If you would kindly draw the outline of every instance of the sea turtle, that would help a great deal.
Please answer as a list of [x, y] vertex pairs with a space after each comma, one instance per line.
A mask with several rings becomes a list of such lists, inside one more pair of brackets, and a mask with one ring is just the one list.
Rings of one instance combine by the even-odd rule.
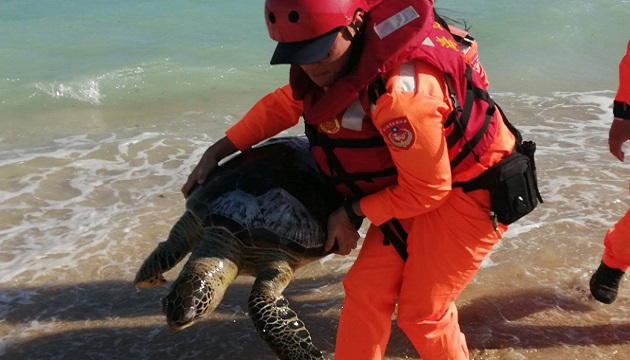
[[341, 205], [341, 201], [320, 173], [309, 151], [308, 141], [302, 137], [274, 138], [259, 146], [243, 152], [220, 166], [212, 173], [207, 182], [195, 189], [186, 202], [186, 211], [171, 230], [168, 239], [160, 244], [146, 259], [138, 271], [134, 282], [137, 287], [150, 287], [160, 285], [166, 281], [162, 274], [173, 267], [192, 251], [191, 256], [161, 304], [169, 326], [174, 329], [182, 329], [216, 308], [222, 299], [227, 288], [238, 275], [251, 275], [255, 277], [248, 302], [249, 314], [258, 332], [281, 360], [323, 359], [322, 353], [312, 342], [311, 336], [304, 324], [290, 308], [282, 293], [291, 280], [296, 269], [309, 262], [327, 255], [323, 248], [328, 214]]

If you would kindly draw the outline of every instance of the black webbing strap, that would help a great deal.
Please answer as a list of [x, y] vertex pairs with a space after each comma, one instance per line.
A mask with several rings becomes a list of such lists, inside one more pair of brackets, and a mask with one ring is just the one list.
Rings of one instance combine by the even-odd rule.
[[364, 139], [333, 139], [329, 138], [324, 134], [318, 133], [313, 125], [307, 125], [307, 136], [312, 147], [313, 146], [329, 146], [335, 148], [366, 148], [383, 147], [387, 146], [382, 136], [376, 136]]
[[445, 74], [447, 87], [455, 109], [449, 118], [443, 126], [448, 127], [454, 125], [453, 130], [446, 139], [448, 148], [451, 148], [460, 140], [464, 137], [466, 127], [469, 121], [473, 103], [475, 99], [471, 81], [471, 68], [467, 65], [466, 74], [466, 78], [467, 82], [463, 109], [459, 102], [455, 91], [452, 86], [451, 79], [451, 75], [447, 73]]
[[335, 173], [335, 177], [339, 178], [339, 183], [346, 185], [357, 197], [361, 197], [365, 195], [358, 186], [355, 182], [353, 182], [348, 172], [344, 169], [342, 165], [334, 153], [332, 148], [324, 146], [322, 148], [326, 155], [328, 161], [328, 165], [331, 171]]
[[407, 245], [407, 241], [408, 235], [398, 220], [395, 218], [379, 226], [384, 235], [384, 245], [388, 245], [391, 244], [399, 254], [404, 261], [406, 261], [408, 257], [408, 253], [406, 249]]
[[382, 136], [377, 136], [366, 139], [332, 139], [324, 135], [318, 133], [315, 126], [309, 124], [305, 124], [305, 132], [311, 145], [320, 147], [325, 152], [329, 168], [332, 174], [328, 179], [328, 183], [333, 186], [341, 185], [345, 185], [358, 197], [363, 197], [363, 193], [356, 184], [357, 181], [371, 181], [376, 178], [392, 176], [397, 174], [397, 169], [393, 167], [371, 172], [357, 172], [349, 173], [345, 170], [333, 151], [334, 148], [370, 148], [382, 146], [387, 146]]
[[355, 182], [351, 181], [350, 176], [346, 170], [343, 167], [339, 160], [334, 153], [332, 147], [328, 145], [328, 137], [321, 137], [317, 136], [317, 131], [315, 126], [309, 124], [305, 124], [305, 132], [309, 141], [312, 146], [316, 145], [321, 147], [325, 153], [330, 171], [338, 178], [337, 183], [341, 183], [345, 185], [359, 198], [365, 195], [364, 194]]
[[479, 143], [486, 131], [491, 121], [491, 119], [494, 115], [495, 109], [493, 106], [489, 107], [486, 113], [483, 125], [479, 129], [472, 138], [466, 141], [466, 146], [451, 160], [450, 164], [452, 169], [456, 168], [471, 152], [474, 156], [476, 161], [479, 162], [479, 159], [477, 155], [474, 151], [474, 147]]
[[445, 81], [447, 85], [447, 89], [453, 105], [454, 109], [450, 114], [448, 118], [444, 123], [444, 127], [447, 128], [454, 124], [458, 119], [463, 110], [459, 101], [456, 93], [452, 86], [451, 81], [451, 75], [445, 72]]
[[[474, 87], [472, 81], [472, 68], [467, 65], [465, 74], [467, 82], [466, 86], [465, 103], [462, 109], [457, 99], [455, 91], [452, 87], [450, 74], [446, 74], [446, 84], [455, 109], [450, 115], [444, 126], [447, 127], [453, 125], [453, 129], [447, 138], [447, 147], [452, 148], [459, 140], [464, 139], [465, 145], [457, 155], [450, 162], [451, 169], [455, 169], [466, 157], [472, 154], [477, 162], [480, 157], [475, 153], [474, 148], [482, 138], [490, 124], [495, 111], [495, 103], [484, 89]], [[475, 99], [480, 99], [488, 103], [488, 109], [485, 115], [484, 122], [471, 139], [465, 139], [465, 130], [470, 119], [473, 104]]]
[[347, 174], [342, 179], [335, 177], [329, 179], [328, 181], [331, 185], [335, 186], [346, 183], [343, 181], [354, 181], [352, 182], [360, 181], [364, 181], [368, 182], [372, 181], [377, 178], [397, 175], [397, 169], [394, 167], [390, 167], [379, 171], [365, 172], [355, 172]]
[[505, 124], [515, 137], [516, 139], [516, 147], [522, 152], [521, 144], [523, 143], [522, 135], [518, 129], [510, 122], [509, 121], [507, 117], [504, 113], [501, 107], [497, 104], [495, 104], [496, 107], [499, 111], [502, 117]]
[[[460, 117], [456, 119], [454, 129], [446, 139], [448, 148], [451, 148], [463, 137], [471, 115], [473, 104], [475, 99], [472, 84], [472, 70], [468, 65], [466, 68], [466, 78], [467, 82], [465, 95], [464, 104]], [[447, 83], [449, 88], [451, 86], [450, 81]], [[452, 93], [450, 89], [448, 93]]]
[[368, 86], [368, 96], [370, 101], [374, 106], [379, 97], [387, 92], [386, 86], [384, 81], [382, 77], [379, 76], [377, 79]]

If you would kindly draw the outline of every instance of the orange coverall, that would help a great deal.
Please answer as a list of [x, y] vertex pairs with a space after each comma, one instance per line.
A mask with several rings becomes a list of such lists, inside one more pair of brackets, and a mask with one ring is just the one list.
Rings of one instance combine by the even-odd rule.
[[[398, 302], [398, 323], [424, 359], [469, 359], [465, 339], [459, 328], [455, 299], [470, 281], [493, 246], [501, 237], [506, 228], [502, 224], [496, 232], [489, 217], [489, 195], [485, 189], [465, 193], [459, 188], [452, 189], [451, 184], [468, 176], [476, 176], [511, 152], [514, 146], [514, 137], [502, 123], [497, 128], [495, 139], [489, 150], [481, 156], [480, 164], [452, 178], [443, 126], [452, 108], [443, 74], [428, 64], [415, 62], [415, 92], [403, 91], [399, 85], [400, 76], [395, 69], [386, 78], [388, 93], [380, 97], [372, 114], [372, 120], [378, 129], [391, 120], [406, 117], [413, 128], [415, 140], [412, 147], [403, 150], [388, 143], [392, 157], [398, 169], [399, 177], [397, 184], [368, 195], [360, 200], [361, 209], [371, 223], [357, 259], [344, 280], [346, 293], [338, 331], [338, 339], [335, 359], [383, 359], [390, 333], [392, 315]], [[242, 120], [226, 131], [226, 136], [241, 150], [296, 124], [302, 112], [301, 103], [292, 99], [290, 86], [285, 86], [266, 96], [249, 111]], [[383, 234], [377, 226], [394, 217], [399, 219], [408, 232], [408, 258], [405, 263], [392, 246], [383, 246]]]
[[[625, 272], [630, 266], [630, 209], [607, 233], [604, 240], [605, 249], [602, 260], [607, 266], [618, 269]], [[615, 98], [615, 102], [622, 103], [630, 110], [630, 40], [627, 46], [627, 52], [619, 66], [619, 87]], [[630, 117], [627, 116], [628, 112], [623, 113], [614, 113], [615, 118], [620, 118], [630, 122]]]
[[[392, 119], [406, 117], [412, 125], [416, 139], [411, 149], [403, 150], [389, 144], [391, 154], [399, 171], [399, 183], [360, 199], [361, 209], [372, 224], [368, 231], [357, 259], [344, 280], [346, 292], [337, 337], [347, 341], [337, 343], [335, 358], [344, 360], [357, 359], [382, 359], [390, 336], [391, 320], [397, 301], [398, 307], [397, 322], [424, 360], [445, 359], [455, 360], [468, 359], [468, 351], [464, 336], [460, 331], [457, 312], [454, 301], [470, 281], [493, 246], [501, 237], [506, 228], [502, 226], [496, 232], [489, 220], [489, 196], [486, 190], [464, 193], [458, 188], [452, 189], [451, 184], [466, 176], [476, 176], [511, 152], [514, 146], [514, 137], [505, 126], [499, 126], [491, 149], [482, 156], [479, 166], [453, 177], [451, 173], [445, 143], [443, 125], [452, 108], [442, 74], [434, 68], [424, 63], [416, 62], [416, 92], [401, 91], [398, 85], [398, 73], [389, 74], [387, 82], [388, 93], [378, 99], [372, 120], [379, 129]], [[408, 258], [405, 263], [392, 246], [383, 247], [383, 235], [377, 227], [393, 217], [398, 218], [408, 232]]]

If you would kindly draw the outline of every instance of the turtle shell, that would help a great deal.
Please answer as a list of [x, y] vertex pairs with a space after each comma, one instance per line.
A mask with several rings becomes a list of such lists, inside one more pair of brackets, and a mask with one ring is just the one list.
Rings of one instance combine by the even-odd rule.
[[326, 182], [324, 177], [320, 172], [309, 149], [308, 139], [302, 137], [273, 138], [260, 145], [242, 152], [221, 165], [209, 176], [207, 181], [196, 189], [188, 199], [186, 205], [187, 209], [195, 215], [204, 227], [225, 227], [247, 245], [259, 247], [287, 247], [305, 256], [322, 256], [325, 239], [328, 215], [341, 205], [341, 198]]

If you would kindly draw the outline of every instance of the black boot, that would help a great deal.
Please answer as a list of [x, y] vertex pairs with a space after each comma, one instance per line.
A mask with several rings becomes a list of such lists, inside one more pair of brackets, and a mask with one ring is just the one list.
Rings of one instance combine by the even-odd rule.
[[590, 291], [594, 298], [599, 301], [606, 304], [610, 304], [614, 302], [618, 293], [619, 284], [624, 272], [618, 269], [609, 267], [602, 262], [599, 267], [593, 275], [590, 281]]

